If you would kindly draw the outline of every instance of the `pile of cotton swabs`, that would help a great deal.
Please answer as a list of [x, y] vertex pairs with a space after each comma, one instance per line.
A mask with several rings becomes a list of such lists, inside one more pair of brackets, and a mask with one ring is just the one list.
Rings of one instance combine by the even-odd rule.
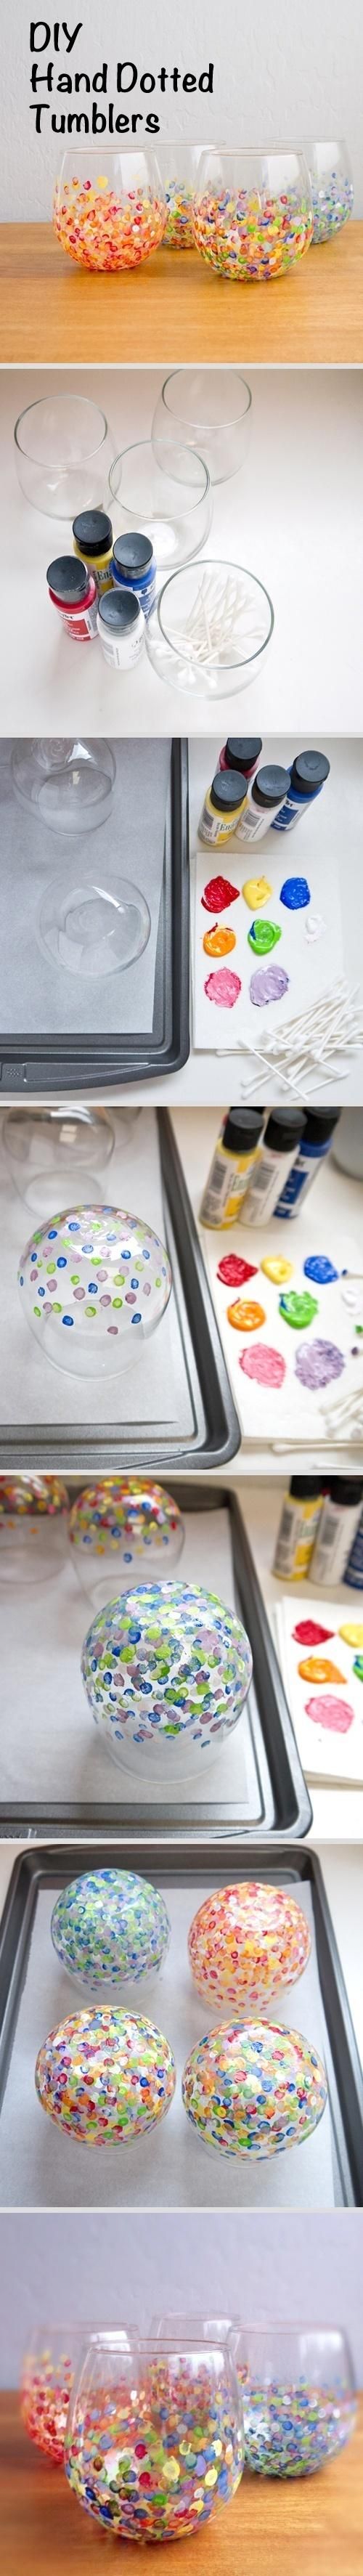
[[272, 1066], [282, 1084], [301, 1099], [305, 1082], [313, 1072], [318, 1078], [318, 1087], [322, 1088], [333, 1072], [344, 1074], [345, 1065], [363, 1044], [363, 1003], [358, 987], [352, 990], [342, 978], [303, 1013], [292, 1020], [283, 1022], [278, 1031], [263, 1033], [260, 1048], [252, 1038], [248, 1042], [248, 1049], [258, 1061]]
[[247, 642], [251, 652], [263, 639], [263, 623], [253, 622], [253, 603], [246, 591], [243, 595], [240, 576], [235, 576], [231, 568], [231, 576], [226, 580], [220, 579], [217, 573], [202, 577], [186, 630], [181, 626], [169, 634], [169, 642], [189, 661], [198, 665], [221, 664], [236, 661], [239, 657], [239, 642], [241, 637], [241, 659], [248, 658], [242, 648]]

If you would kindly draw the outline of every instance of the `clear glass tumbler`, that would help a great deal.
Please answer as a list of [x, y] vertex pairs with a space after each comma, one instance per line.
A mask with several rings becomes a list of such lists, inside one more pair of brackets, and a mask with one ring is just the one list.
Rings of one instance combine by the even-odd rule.
[[356, 2415], [353, 2366], [346, 2336], [340, 2329], [281, 2325], [243, 2327], [231, 2336], [231, 2345], [242, 2392], [247, 2466], [259, 2475], [295, 2478], [316, 2472], [348, 2442], [354, 2430]]
[[152, 439], [135, 444], [121, 452], [111, 468], [109, 483], [110, 508], [115, 524], [115, 509], [118, 533], [140, 531], [151, 540], [156, 562], [157, 576], [193, 559], [204, 545], [211, 525], [212, 501], [208, 469], [204, 460], [187, 442], [167, 438], [158, 440], [157, 454]]
[[11, 774], [14, 793], [25, 810], [35, 814], [46, 826], [64, 837], [97, 829], [110, 816], [116, 773], [116, 760], [111, 746], [105, 740], [82, 740], [75, 737], [67, 740], [62, 738], [18, 740], [14, 743], [11, 756]]
[[167, 209], [167, 220], [163, 247], [181, 252], [194, 248], [192, 214], [194, 193], [204, 145], [183, 140], [175, 141], [168, 137], [158, 143], [158, 158], [164, 181]]
[[[74, 1107], [71, 1103], [68, 1111], [50, 1107], [35, 1109], [10, 1108], [5, 1115], [2, 1130], [2, 1141], [7, 1164], [18, 1195], [38, 1218], [45, 1217], [54, 1193], [54, 1205], [61, 1198], [64, 1204], [81, 1194], [86, 1184], [89, 1189], [95, 1173], [102, 1175], [114, 1149], [114, 1126], [108, 1111], [102, 1108]], [[103, 1182], [100, 1183], [100, 1198], [103, 1194]], [[97, 1195], [97, 1178], [93, 1184]]]
[[196, 247], [220, 274], [233, 281], [265, 281], [290, 271], [293, 264], [309, 247], [313, 234], [313, 213], [310, 180], [303, 149], [282, 145], [274, 148], [245, 147], [223, 150], [212, 147], [204, 152], [200, 162], [193, 202], [193, 228]]
[[184, 1542], [184, 1522], [176, 1501], [161, 1485], [150, 1478], [119, 1476], [88, 1484], [77, 1496], [70, 1512], [69, 1537], [72, 1559], [81, 1589], [96, 1610], [103, 1609], [114, 1595], [130, 1588], [132, 1580], [169, 1575], [179, 1560]]
[[120, 2346], [119, 2337], [110, 2334], [91, 2337], [70, 2404], [65, 2447], [65, 2471], [80, 2504], [115, 2538], [139, 2542], [172, 2540], [196, 2532], [234, 2493], [243, 2469], [243, 2421], [241, 2395], [229, 2346], [183, 2339], [182, 2343], [138, 2338], [131, 2355]]
[[101, 507], [104, 502], [110, 462], [114, 453], [114, 445], [105, 415], [90, 398], [78, 394], [51, 392], [26, 407], [16, 421], [14, 432], [16, 466], [19, 484], [25, 499], [44, 516], [72, 524], [74, 517], [85, 509]]
[[258, 664], [271, 639], [274, 621], [274, 611], [268, 592], [253, 573], [238, 564], [205, 558], [197, 570], [192, 564], [173, 574], [163, 586], [146, 627], [146, 649], [157, 676], [169, 686], [175, 686], [186, 696], [221, 698], [241, 690], [256, 676]]
[[202, 456], [208, 469], [211, 486], [225, 481], [238, 472], [245, 463], [248, 450], [252, 399], [251, 390], [238, 368], [199, 368], [183, 367], [172, 370], [165, 379], [156, 404], [152, 425], [152, 443], [157, 463], [165, 470], [168, 445], [178, 439]]
[[4, 1581], [7, 1591], [57, 1577], [61, 1566], [67, 1558], [68, 1494], [62, 1479], [52, 1473], [28, 1475], [21, 1473], [10, 1478], [0, 1477], [0, 1582]]
[[354, 194], [351, 165], [347, 146], [344, 139], [319, 139], [308, 139], [303, 146], [309, 173], [313, 211], [313, 241], [315, 245], [331, 239], [347, 221], [353, 210]]
[[64, 153], [55, 185], [53, 219], [57, 240], [73, 261], [94, 271], [114, 271], [135, 268], [158, 247], [165, 231], [167, 216], [166, 197], [157, 155], [151, 147], [133, 144], [104, 149], [102, 142], [78, 147], [73, 145]]

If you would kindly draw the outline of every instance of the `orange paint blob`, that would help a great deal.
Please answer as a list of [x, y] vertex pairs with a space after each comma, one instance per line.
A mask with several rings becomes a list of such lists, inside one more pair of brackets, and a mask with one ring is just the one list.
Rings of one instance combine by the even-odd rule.
[[236, 936], [233, 931], [225, 926], [216, 924], [212, 930], [206, 932], [203, 939], [203, 948], [207, 954], [213, 957], [222, 957], [233, 951], [236, 945]]
[[227, 1308], [227, 1319], [235, 1329], [246, 1332], [251, 1332], [264, 1323], [266, 1319], [265, 1310], [257, 1303], [237, 1299]]
[[299, 1675], [306, 1681], [319, 1684], [330, 1683], [344, 1684], [345, 1676], [327, 1657], [310, 1656], [298, 1664]]

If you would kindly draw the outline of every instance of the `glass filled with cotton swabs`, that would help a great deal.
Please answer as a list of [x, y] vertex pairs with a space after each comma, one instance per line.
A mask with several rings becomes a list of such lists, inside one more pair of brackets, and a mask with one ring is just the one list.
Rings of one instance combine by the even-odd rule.
[[158, 676], [168, 684], [181, 688], [185, 693], [219, 697], [238, 690], [253, 678], [262, 655], [270, 642], [274, 621], [274, 611], [268, 592], [253, 573], [241, 566], [220, 559], [215, 562], [206, 559], [199, 568], [190, 565], [174, 575], [164, 585], [148, 624], [146, 639], [147, 651]]

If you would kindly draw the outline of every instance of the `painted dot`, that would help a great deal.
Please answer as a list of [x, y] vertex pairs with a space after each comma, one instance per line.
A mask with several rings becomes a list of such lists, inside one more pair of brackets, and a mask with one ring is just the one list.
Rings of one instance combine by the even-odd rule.
[[333, 1283], [337, 1280], [339, 1274], [335, 1266], [327, 1256], [312, 1254], [305, 1259], [303, 1267], [305, 1275], [322, 1285]]
[[[68, 1314], [64, 1314], [62, 1318], [62, 1322], [65, 1327], [70, 1328], [72, 1327], [74, 1322], [74, 1318]], [[56, 1311], [55, 1309], [52, 1311]]]
[[307, 880], [303, 877], [291, 877], [284, 881], [280, 894], [280, 901], [287, 908], [292, 911], [303, 909], [310, 903], [310, 890]]

